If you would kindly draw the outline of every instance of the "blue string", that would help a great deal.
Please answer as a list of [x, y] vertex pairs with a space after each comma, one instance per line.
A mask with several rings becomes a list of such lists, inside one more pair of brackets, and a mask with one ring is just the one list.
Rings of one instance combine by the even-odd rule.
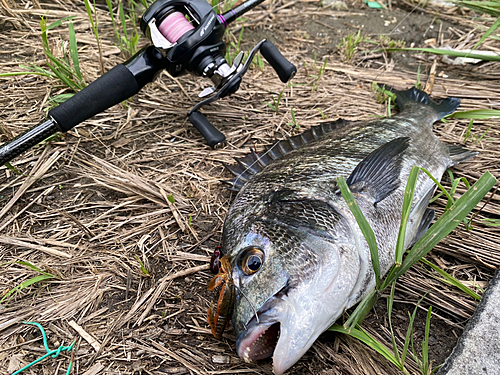
[[[68, 351], [68, 352], [72, 350], [75, 342], [68, 346], [62, 346], [62, 345], [58, 348], [54, 350], [50, 350], [48, 346], [47, 339], [45, 331], [42, 326], [38, 323], [34, 322], [23, 322], [24, 324], [33, 325], [37, 327], [41, 332], [43, 339], [43, 343], [47, 353], [19, 370], [18, 370], [11, 375], [16, 375], [38, 363], [50, 356], [54, 358], [58, 357], [60, 353], [64, 351]], [[66, 375], [70, 374], [72, 366], [72, 362], [71, 359], [67, 370]]]

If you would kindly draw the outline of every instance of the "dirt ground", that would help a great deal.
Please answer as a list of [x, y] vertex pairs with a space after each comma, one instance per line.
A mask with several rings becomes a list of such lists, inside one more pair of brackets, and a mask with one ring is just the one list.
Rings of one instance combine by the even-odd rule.
[[[271, 359], [248, 365], [236, 356], [234, 332], [230, 328], [220, 342], [212, 337], [205, 314], [216, 295], [205, 290], [212, 275], [208, 270], [209, 257], [220, 242], [222, 223], [233, 196], [219, 181], [230, 177], [221, 164], [245, 155], [250, 147], [260, 148], [291, 134], [292, 108], [301, 130], [335, 119], [366, 120], [387, 113], [386, 104], [379, 104], [371, 83], [375, 81], [401, 89], [433, 80], [433, 97], [458, 96], [462, 101], [461, 109], [500, 109], [499, 63], [449, 65], [445, 59], [414, 52], [380, 53], [380, 46], [426, 47], [432, 45], [471, 49], [489, 21], [457, 8], [425, 7], [399, 0], [392, 2], [389, 9], [371, 9], [362, 2], [347, 2], [346, 8], [321, 7], [317, 0], [290, 1], [269, 0], [245, 16], [241, 49], [248, 51], [260, 38], [270, 38], [299, 69], [291, 87], [281, 84], [270, 66], [251, 68], [236, 94], [203, 109], [205, 114], [227, 137], [227, 146], [212, 151], [186, 120], [186, 112], [199, 101], [197, 95], [209, 83], [191, 75], [173, 79], [164, 73], [133, 98], [98, 115], [60, 137], [38, 145], [12, 162], [16, 172], [0, 167], [0, 297], [41, 273], [19, 262], [28, 262], [53, 277], [25, 288], [0, 305], [0, 373], [11, 373], [45, 354], [39, 330], [21, 322], [36, 321], [46, 328], [50, 349], [76, 341], [74, 352], [45, 360], [24, 373], [64, 374], [71, 359], [74, 374], [272, 374]], [[437, 274], [419, 263], [398, 280], [393, 321], [398, 344], [401, 349], [409, 322], [408, 315], [423, 296], [412, 336], [418, 352], [422, 341], [427, 307], [433, 306], [429, 352], [434, 367], [443, 364], [478, 302], [443, 281]], [[51, 22], [73, 14], [83, 76], [88, 84], [100, 75], [98, 48], [82, 2], [61, 0], [48, 4], [21, 0], [0, 2], [0, 73], [26, 70], [19, 65], [32, 63], [46, 68], [39, 23], [42, 14]], [[498, 219], [499, 197], [490, 193], [475, 211], [471, 232], [461, 225], [426, 257], [481, 295], [500, 262], [500, 248], [497, 243], [498, 227], [487, 225], [486, 219]], [[326, 332], [287, 374], [399, 374], [399, 370], [363, 344], [346, 336]], [[43, 120], [49, 97], [69, 91], [56, 80], [34, 75], [0, 77], [0, 142], [4, 142]], [[477, 120], [468, 132], [468, 119], [436, 123], [435, 131], [444, 142], [464, 145], [480, 152], [478, 157], [453, 169], [453, 174], [474, 183], [486, 170], [499, 178], [499, 119]], [[96, 7], [105, 71], [123, 61], [105, 4]], [[362, 324], [364, 329], [391, 349], [385, 295]], [[68, 43], [68, 22], [48, 33], [53, 53], [61, 56], [61, 46]], [[359, 31], [365, 37], [350, 60], [340, 41]], [[232, 24], [228, 41], [236, 44], [243, 23]], [[431, 205], [440, 216], [447, 202], [440, 197]], [[499, 51], [499, 41], [486, 41], [481, 50]], [[278, 113], [267, 105], [283, 90]], [[418, 375], [418, 363], [408, 357], [407, 371]], [[466, 190], [463, 184], [458, 185], [457, 197]], [[444, 185], [450, 188], [450, 178], [445, 176]]]

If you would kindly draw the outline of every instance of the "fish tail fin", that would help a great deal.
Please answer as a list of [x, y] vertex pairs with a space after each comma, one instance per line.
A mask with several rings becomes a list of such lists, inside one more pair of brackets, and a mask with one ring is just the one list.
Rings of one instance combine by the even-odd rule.
[[385, 89], [392, 92], [396, 95], [396, 103], [401, 111], [409, 104], [416, 103], [429, 106], [436, 112], [437, 117], [437, 121], [452, 113], [460, 106], [460, 98], [450, 97], [441, 100], [439, 103], [432, 100], [427, 93], [414, 87], [407, 90], [400, 91], [385, 85]]
[[447, 145], [448, 150], [452, 164], [449, 166], [452, 166], [470, 159], [478, 155], [478, 152], [473, 151], [469, 150], [468, 149], [458, 145]]

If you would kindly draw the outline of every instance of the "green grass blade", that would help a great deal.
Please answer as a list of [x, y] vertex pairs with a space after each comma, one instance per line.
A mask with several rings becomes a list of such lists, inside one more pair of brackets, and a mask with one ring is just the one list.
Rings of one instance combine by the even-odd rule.
[[460, 1], [456, 4], [461, 7], [465, 7], [478, 12], [485, 13], [491, 15], [495, 17], [500, 17], [500, 2], [496, 1]]
[[150, 275], [149, 271], [145, 268], [142, 262], [138, 256], [136, 255], [134, 256], [140, 265], [140, 268], [144, 275], [146, 276], [150, 276]]
[[44, 76], [51, 78], [57, 78], [55, 74], [51, 71], [44, 69], [34, 64], [30, 63], [28, 66], [21, 64], [20, 65], [21, 68], [30, 70], [34, 72], [33, 74], [36, 74]]
[[500, 226], [500, 219], [484, 218], [485, 219], [481, 219], [481, 221], [484, 225], [497, 227]]
[[[46, 20], [45, 23], [45, 31], [48, 31], [56, 27], [61, 26], [64, 21], [71, 21], [76, 18], [78, 17], [76, 16], [69, 16], [60, 19], [48, 25], [46, 25]], [[42, 31], [44, 31], [43, 28]]]
[[356, 220], [368, 244], [370, 251], [372, 263], [375, 275], [377, 288], [379, 288], [381, 283], [380, 276], [380, 268], [378, 250], [376, 240], [374, 233], [355, 200], [343, 177], [341, 175], [337, 180], [337, 184], [339, 187], [341, 192]]
[[92, 29], [95, 30], [95, 25], [94, 20], [92, 14], [92, 10], [90, 6], [89, 0], [84, 0], [84, 2], [85, 6], [89, 21], [90, 21]]
[[434, 264], [428, 261], [428, 260], [424, 258], [419, 260], [424, 264], [430, 267], [445, 279], [443, 281], [459, 289], [471, 297], [479, 301], [481, 297], [473, 291], [458, 280], [440, 268]]
[[418, 176], [420, 168], [416, 166], [414, 166], [411, 171], [406, 185], [403, 204], [402, 213], [402, 217], [397, 240], [395, 254], [395, 264], [399, 267], [402, 263], [403, 254], [405, 250], [405, 237], [407, 225], [410, 214], [416, 186]]
[[430, 306], [428, 310], [427, 315], [425, 329], [425, 335], [424, 339], [422, 343], [422, 360], [423, 368], [422, 373], [424, 374], [428, 374], [429, 368], [428, 346], [429, 342], [430, 322], [432, 311], [432, 306]]
[[389, 326], [391, 335], [391, 339], [393, 348], [394, 355], [397, 360], [399, 363], [403, 363], [401, 360], [397, 346], [396, 340], [394, 334], [392, 323], [392, 311], [394, 298], [395, 288], [395, 284], [397, 283], [393, 283], [391, 287], [391, 291], [387, 300], [388, 318]]
[[500, 61], [500, 55], [485, 55], [477, 53], [469, 52], [465, 52], [450, 50], [439, 49], [429, 48], [389, 48], [385, 49], [380, 49], [373, 51], [373, 53], [382, 52], [399, 52], [406, 51], [425, 52], [434, 54], [439, 55], [444, 55], [456, 57], [464, 57], [482, 60], [487, 61]]
[[339, 325], [334, 325], [328, 329], [329, 331], [343, 333], [355, 338], [361, 341], [365, 344], [373, 349], [383, 356], [398, 368], [403, 371], [404, 367], [402, 367], [398, 360], [394, 357], [393, 353], [382, 344], [373, 338], [361, 328], [354, 328], [349, 330]]
[[14, 263], [24, 265], [32, 270], [40, 273], [44, 273], [41, 269], [30, 263], [25, 261], [17, 261]]
[[480, 109], [476, 109], [478, 110], [470, 110], [466, 111], [456, 112], [446, 117], [449, 117], [447, 118], [460, 119], [489, 119], [492, 117], [500, 117], [500, 110]]
[[26, 176], [9, 163], [8, 162], [4, 164], [6, 167], [17, 175], [21, 175]]
[[53, 97], [52, 97], [47, 101], [47, 105], [45, 109], [47, 111], [55, 107], [64, 102], [76, 94], [72, 93], [66, 93], [64, 94], [57, 95]]
[[500, 27], [500, 18], [498, 18], [494, 23], [485, 33], [473, 48], [473, 50], [477, 48], [478, 46], [482, 44], [485, 39], [486, 39]]
[[20, 291], [38, 282], [51, 279], [55, 276], [48, 274], [43, 273], [45, 274], [38, 275], [22, 282], [18, 285], [5, 294], [3, 298], [1, 299], [0, 300], [0, 304], [3, 303], [8, 297], [7, 303]]
[[120, 0], [118, 4], [119, 4], [119, 15], [125, 40], [127, 43], [128, 45], [128, 35], [127, 31], [125, 15], [123, 7], [121, 0]]
[[358, 325], [360, 325], [363, 320], [374, 306], [380, 296], [380, 293], [378, 293], [377, 289], [372, 289], [363, 299], [357, 306], [353, 313], [352, 313], [348, 319], [344, 324], [344, 327], [348, 330], [352, 329]]
[[435, 224], [431, 226], [428, 230], [419, 240], [408, 253], [401, 267], [393, 267], [382, 284], [381, 291], [396, 280], [414, 264], [423, 257], [438, 243], [447, 235], [459, 225], [488, 192], [497, 182], [495, 178], [489, 172], [485, 172], [472, 187], [468, 190], [454, 203], [452, 207], [441, 216]]
[[412, 341], [413, 326], [414, 324], [416, 314], [419, 306], [425, 296], [425, 294], [417, 303], [414, 310], [412, 314], [408, 313], [409, 317], [409, 323], [406, 334], [404, 347], [402, 353], [402, 364], [404, 364], [408, 352], [409, 346]]
[[24, 75], [39, 75], [48, 77], [52, 76], [46, 73], [35, 71], [28, 71], [24, 72], [14, 72], [4, 73], [0, 73], [0, 77], [6, 77]]
[[427, 170], [423, 168], [420, 168], [420, 170], [421, 170], [432, 180], [447, 197], [449, 201], [450, 201], [453, 203], [455, 202], [453, 198], [450, 194], [438, 180]]
[[122, 43], [116, 23], [113, 11], [113, 6], [111, 2], [111, 0], [106, 0], [106, 3], [108, 8], [112, 23], [116, 38], [118, 42], [120, 50], [121, 50], [123, 54], [124, 51], [123, 45]]
[[72, 60], [74, 69], [76, 73], [76, 75], [81, 82], [83, 82], [83, 79], [80, 68], [78, 52], [76, 37], [73, 23], [69, 21], [69, 33], [70, 49], [70, 53]]

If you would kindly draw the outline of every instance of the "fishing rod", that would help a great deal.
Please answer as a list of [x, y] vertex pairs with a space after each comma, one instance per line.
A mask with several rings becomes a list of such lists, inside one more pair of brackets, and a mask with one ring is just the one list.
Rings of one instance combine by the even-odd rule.
[[49, 111], [46, 119], [6, 143], [0, 147], [0, 165], [3, 165], [40, 142], [59, 132], [66, 132], [82, 122], [138, 93], [146, 84], [152, 82], [163, 68], [173, 77], [189, 73], [212, 80], [213, 85], [202, 91], [199, 95], [202, 100], [188, 112], [188, 119], [203, 136], [210, 147], [214, 148], [224, 142], [225, 136], [198, 110], [203, 106], [236, 92], [255, 55], [259, 51], [275, 70], [282, 82], [287, 83], [296, 73], [296, 67], [287, 60], [270, 41], [264, 39], [253, 48], [244, 64], [242, 51], [235, 58], [231, 67], [224, 57], [227, 47], [222, 39], [227, 26], [239, 17], [265, 0], [248, 0], [223, 14], [217, 14], [206, 0], [157, 0], [144, 13], [140, 22], [141, 31], [150, 39], [152, 44], [143, 48], [124, 63], [117, 65], [66, 101]]

